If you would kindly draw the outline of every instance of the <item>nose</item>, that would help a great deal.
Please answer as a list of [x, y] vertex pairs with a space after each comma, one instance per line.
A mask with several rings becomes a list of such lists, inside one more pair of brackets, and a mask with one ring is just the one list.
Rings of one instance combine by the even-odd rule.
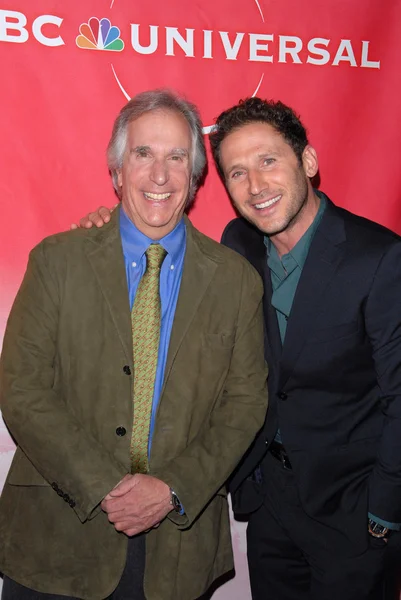
[[249, 192], [251, 196], [256, 196], [261, 192], [264, 187], [260, 174], [257, 170], [249, 170], [248, 173]]
[[150, 176], [151, 180], [159, 186], [163, 185], [167, 182], [169, 178], [167, 165], [164, 160], [155, 160], [152, 165]]

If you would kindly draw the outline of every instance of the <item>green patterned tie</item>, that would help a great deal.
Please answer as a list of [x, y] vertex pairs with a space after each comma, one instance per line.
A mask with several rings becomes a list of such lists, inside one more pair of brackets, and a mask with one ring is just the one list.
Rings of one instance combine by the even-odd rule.
[[147, 268], [139, 284], [131, 314], [133, 343], [134, 381], [133, 389], [134, 417], [131, 445], [131, 457], [132, 473], [148, 473], [148, 447], [149, 433], [160, 337], [161, 313], [161, 306], [159, 290], [160, 271], [162, 263], [166, 255], [165, 249], [159, 244], [151, 244], [146, 251], [147, 263]]

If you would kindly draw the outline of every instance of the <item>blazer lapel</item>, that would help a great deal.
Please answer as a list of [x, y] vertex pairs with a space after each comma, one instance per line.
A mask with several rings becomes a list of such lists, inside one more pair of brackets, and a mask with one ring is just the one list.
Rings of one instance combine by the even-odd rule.
[[264, 241], [264, 236], [258, 230], [257, 235], [253, 232], [253, 237], [249, 236], [249, 242], [246, 247], [244, 255], [259, 273], [263, 281], [264, 289], [263, 305], [265, 330], [265, 353], [268, 364], [278, 363], [282, 351], [282, 347], [276, 312], [271, 303], [272, 293], [272, 286], [270, 274], [267, 264], [267, 250]]
[[311, 330], [327, 287], [332, 280], [345, 252], [345, 235], [344, 222], [335, 206], [329, 200], [326, 209], [312, 242], [295, 295], [287, 327], [281, 362], [280, 389], [284, 386], [287, 381]]
[[217, 263], [213, 258], [208, 256], [201, 248], [201, 242], [196, 230], [192, 225], [187, 217], [185, 216], [186, 229], [187, 233], [186, 248], [182, 278], [173, 325], [171, 335], [166, 364], [162, 395], [166, 385], [173, 363], [180, 346], [189, 327], [198, 310], [198, 308], [215, 273], [217, 267]]
[[97, 236], [88, 237], [88, 258], [97, 277], [102, 292], [110, 311], [111, 317], [117, 330], [129, 364], [132, 364], [133, 353], [132, 344], [131, 319], [128, 290], [122, 246], [119, 231], [119, 207], [114, 213], [110, 222], [99, 231]]

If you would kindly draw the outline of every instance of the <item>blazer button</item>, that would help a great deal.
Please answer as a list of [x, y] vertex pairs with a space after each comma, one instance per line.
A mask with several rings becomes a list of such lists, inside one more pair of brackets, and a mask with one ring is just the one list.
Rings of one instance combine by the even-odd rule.
[[120, 426], [118, 428], [117, 426], [116, 432], [117, 436], [121, 437], [125, 436], [126, 432], [126, 429], [124, 427]]
[[278, 395], [279, 399], [283, 400], [283, 401], [287, 399], [288, 397], [288, 395], [284, 392], [279, 392]]
[[70, 498], [68, 494], [64, 494], [63, 497], [64, 500], [68, 503], [70, 500]]
[[126, 364], [123, 368], [123, 372], [127, 375], [131, 375], [131, 370], [129, 366], [127, 365]]
[[52, 482], [51, 487], [54, 489], [52, 490], [58, 491], [58, 486], [56, 482]]
[[72, 499], [69, 499], [68, 503], [71, 508], [74, 508], [76, 504]]

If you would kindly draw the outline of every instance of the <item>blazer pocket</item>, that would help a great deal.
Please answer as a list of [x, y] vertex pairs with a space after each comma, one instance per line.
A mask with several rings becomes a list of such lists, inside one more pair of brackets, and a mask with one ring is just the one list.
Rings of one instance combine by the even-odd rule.
[[19, 486], [50, 486], [49, 482], [43, 478], [20, 448], [17, 448], [6, 482], [7, 484]]
[[359, 325], [358, 321], [353, 321], [353, 322], [327, 327], [314, 331], [310, 334], [308, 338], [307, 343], [313, 343], [328, 342], [354, 335], [359, 332]]
[[202, 345], [206, 348], [222, 348], [231, 349], [234, 345], [234, 334], [230, 332], [220, 332], [216, 333], [204, 333], [202, 336]]

